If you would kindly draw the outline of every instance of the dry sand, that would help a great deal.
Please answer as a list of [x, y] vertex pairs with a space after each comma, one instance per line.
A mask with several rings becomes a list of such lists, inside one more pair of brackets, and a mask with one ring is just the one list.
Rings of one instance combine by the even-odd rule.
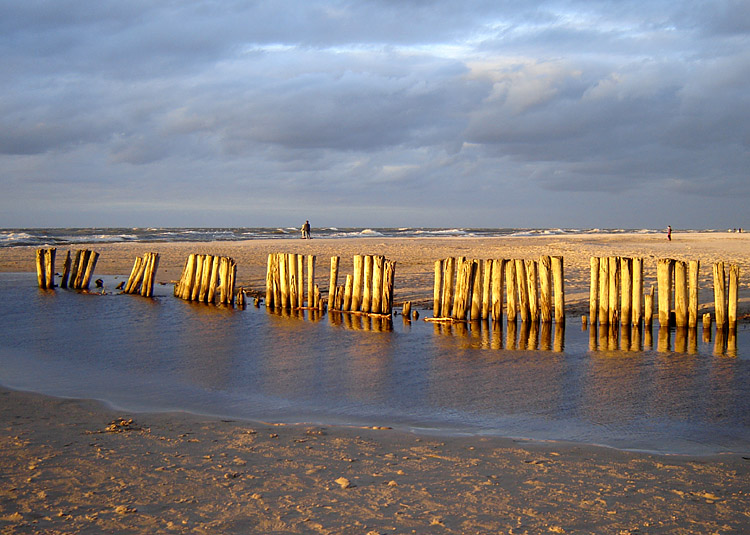
[[[238, 533], [494, 533], [701, 534], [750, 532], [750, 458], [740, 455], [706, 457], [660, 456], [557, 443], [540, 444], [496, 438], [419, 436], [388, 429], [326, 428], [225, 421], [183, 414], [125, 414], [89, 401], [63, 400], [0, 389], [0, 533]], [[461, 239], [262, 240], [236, 243], [97, 244], [93, 248], [102, 254], [96, 273], [128, 275], [134, 257], [152, 250], [161, 253], [159, 281], [178, 279], [185, 258], [191, 251], [232, 256], [239, 263], [238, 282], [262, 292], [267, 253], [284, 251], [318, 255], [318, 276], [325, 279], [329, 255], [341, 255], [343, 271], [350, 268], [352, 254], [377, 253], [397, 261], [396, 299], [431, 303], [433, 260], [459, 255], [475, 258], [532, 258], [544, 254], [565, 256], [567, 301], [582, 306], [587, 297], [589, 256], [645, 256], [647, 277], [653, 278], [656, 258], [700, 259], [703, 279], [710, 279], [710, 263], [719, 260], [739, 264], [744, 281], [750, 267], [750, 239], [744, 234], [676, 234], [670, 243], [662, 236], [636, 235]], [[33, 271], [32, 247], [0, 250], [0, 271]], [[747, 301], [748, 285], [742, 282], [741, 298]]]

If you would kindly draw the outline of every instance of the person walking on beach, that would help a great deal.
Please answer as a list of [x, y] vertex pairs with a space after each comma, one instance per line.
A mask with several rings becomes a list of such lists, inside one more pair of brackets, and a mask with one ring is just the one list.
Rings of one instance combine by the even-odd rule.
[[667, 229], [667, 237], [668, 241], [671, 241], [672, 228], [670, 224]]
[[302, 238], [305, 239], [311, 239], [310, 230], [311, 226], [310, 228], [309, 220], [306, 220], [306, 221], [301, 230], [302, 230]]

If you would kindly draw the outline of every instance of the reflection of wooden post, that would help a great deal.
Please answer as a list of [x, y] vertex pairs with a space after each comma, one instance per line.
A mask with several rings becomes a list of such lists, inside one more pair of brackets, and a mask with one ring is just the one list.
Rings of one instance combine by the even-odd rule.
[[338, 281], [339, 263], [340, 258], [337, 256], [331, 256], [330, 273], [329, 284], [328, 307], [329, 310], [334, 310], [336, 294], [337, 283]]
[[364, 259], [363, 276], [363, 295], [361, 307], [361, 312], [369, 312], [371, 308], [372, 294], [372, 284], [373, 262], [373, 256], [367, 254]]
[[481, 319], [486, 320], [490, 317], [491, 297], [492, 273], [492, 266], [493, 262], [490, 258], [486, 260], [480, 261], [483, 266], [482, 296]]
[[632, 325], [640, 325], [643, 314], [642, 308], [643, 294], [643, 259], [639, 257], [633, 259], [633, 265], [632, 270], [633, 274], [632, 299]]
[[455, 269], [456, 259], [452, 257], [445, 260], [445, 270], [443, 280], [443, 286], [441, 310], [440, 317], [451, 317], [452, 305], [452, 299], [454, 291]]
[[597, 321], [598, 303], [599, 281], [599, 268], [600, 259], [597, 257], [590, 257], [590, 281], [589, 304], [589, 319], [592, 327], [596, 325]]
[[688, 284], [689, 288], [688, 317], [688, 325], [691, 327], [696, 327], [698, 322], [699, 290], [699, 273], [700, 265], [699, 261], [693, 260], [689, 262]]
[[674, 266], [675, 305], [675, 325], [678, 327], [684, 327], [688, 325], [688, 304], [687, 281], [687, 263], [683, 261], [675, 261]]
[[728, 320], [730, 327], [736, 326], [737, 320], [738, 291], [739, 281], [739, 266], [735, 264], [731, 264], [729, 268], [728, 306]]
[[654, 308], [654, 294], [655, 290], [654, 286], [651, 285], [649, 293], [644, 296], [644, 323], [645, 327], [650, 328], [652, 324], [653, 320]]
[[524, 323], [529, 321], [529, 307], [528, 288], [526, 278], [526, 272], [524, 260], [517, 259], [515, 260], [516, 268], [516, 282], [518, 294], [518, 303], [520, 312], [521, 320]]
[[482, 270], [483, 260], [473, 260], [474, 266], [472, 275], [471, 292], [470, 319], [473, 321], [480, 320], [482, 313], [482, 298], [483, 290], [482, 283], [483, 275]]
[[504, 288], [503, 282], [504, 278], [504, 260], [500, 259], [494, 259], [492, 262], [492, 300], [491, 311], [493, 323], [501, 321], [502, 315], [503, 292]]
[[[565, 318], [565, 305], [564, 282], [564, 273], [563, 256], [554, 256], [552, 259], [552, 268], [554, 289], [555, 311], [555, 322], [559, 325], [557, 326], [564, 324]], [[556, 328], [556, 337], [558, 331]]]
[[599, 275], [599, 325], [608, 325], [609, 321], [609, 260], [606, 258], [600, 258]]
[[383, 286], [384, 268], [385, 260], [383, 256], [379, 255], [373, 258], [373, 272], [372, 295], [371, 307], [370, 311], [376, 313], [380, 313], [382, 309]]
[[672, 298], [671, 290], [672, 286], [673, 260], [669, 259], [659, 259], [657, 265], [658, 302], [660, 326], [667, 327], [669, 324], [669, 317], [671, 312]]
[[441, 316], [441, 293], [443, 282], [442, 278], [443, 274], [444, 264], [443, 260], [436, 260], [434, 266], [434, 277], [433, 300], [433, 316], [437, 318]]
[[517, 308], [516, 285], [515, 261], [511, 259], [505, 262], [506, 304], [506, 312], [507, 320], [509, 323], [517, 321]]
[[526, 279], [529, 303], [529, 320], [535, 323], [539, 321], [538, 273], [538, 269], [536, 261], [532, 260], [525, 260]]
[[714, 296], [715, 315], [717, 328], [720, 328], [724, 326], [726, 322], [726, 313], [727, 309], [726, 300], [726, 280], [724, 262], [718, 262], [713, 264]]
[[631, 320], [632, 296], [632, 284], [633, 280], [632, 271], [633, 264], [632, 259], [622, 257], [620, 261], [621, 289], [621, 298], [620, 302], [621, 316], [621, 324], [629, 327]]
[[364, 257], [361, 255], [354, 255], [353, 260], [353, 284], [352, 295], [351, 310], [355, 311], [359, 311], [362, 303], [362, 281], [364, 269]]

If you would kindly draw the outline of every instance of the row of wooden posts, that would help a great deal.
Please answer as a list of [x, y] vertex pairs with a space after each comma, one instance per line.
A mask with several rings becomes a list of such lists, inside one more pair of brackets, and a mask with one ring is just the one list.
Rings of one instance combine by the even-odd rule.
[[[598, 321], [599, 325], [625, 324], [640, 325], [641, 321], [650, 327], [654, 313], [655, 287], [651, 287], [648, 293], [644, 294], [643, 258], [607, 257], [590, 257], [590, 279], [589, 320], [593, 325]], [[700, 262], [695, 260], [689, 262], [670, 259], [658, 259], [657, 264], [658, 310], [659, 323], [663, 326], [694, 327], [698, 324], [699, 298], [699, 278]], [[715, 317], [717, 326], [734, 325], [737, 321], [737, 310], [739, 275], [739, 266], [729, 265], [729, 280], [728, 289], [724, 262], [713, 263]], [[702, 318], [704, 326], [711, 327], [711, 316], [708, 312]]]
[[[59, 287], [79, 290], [88, 289], [99, 256], [98, 252], [87, 250], [78, 250], [72, 260], [70, 251], [68, 251], [63, 266], [63, 270]], [[36, 264], [39, 287], [43, 289], [55, 289], [55, 266], [56, 248], [38, 249], [36, 253]]]
[[[329, 311], [335, 311], [390, 316], [392, 312], [395, 271], [395, 262], [387, 260], [384, 256], [370, 255], [353, 255], [353, 274], [347, 274], [343, 285], [338, 285], [340, 257], [336, 256], [331, 257], [327, 306]], [[307, 255], [305, 262], [305, 255], [290, 253], [270, 253], [267, 262], [266, 289], [266, 306], [270, 308], [291, 309], [310, 309], [325, 310], [326, 303], [315, 280], [315, 255]], [[307, 292], [305, 292], [305, 263], [307, 266]]]
[[[196, 254], [190, 254], [187, 259], [180, 279], [174, 288], [174, 295], [184, 300], [215, 304], [233, 305], [235, 299], [234, 290], [237, 266], [234, 260], [228, 257]], [[238, 305], [244, 306], [244, 291], [241, 287], [237, 293]]]
[[565, 318], [564, 278], [563, 257], [542, 256], [539, 261], [516, 259], [468, 260], [464, 257], [450, 258], [436, 261], [433, 298], [433, 318], [427, 318], [428, 321], [464, 321], [468, 318], [473, 321], [490, 319], [494, 322], [502, 321], [503, 295], [506, 299], [507, 322], [516, 322], [520, 315], [521, 322], [552, 322], [554, 305], [555, 323], [563, 323]]
[[127, 282], [123, 289], [123, 293], [130, 294], [139, 294], [145, 297], [152, 297], [155, 278], [155, 274], [158, 268], [159, 258], [159, 253], [150, 252], [141, 257], [137, 257]]

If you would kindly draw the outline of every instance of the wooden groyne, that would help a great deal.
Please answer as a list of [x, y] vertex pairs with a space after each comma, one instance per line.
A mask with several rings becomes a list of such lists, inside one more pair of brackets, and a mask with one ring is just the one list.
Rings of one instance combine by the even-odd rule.
[[[669, 259], [657, 259], [656, 280], [658, 291], [652, 286], [648, 293], [644, 295], [643, 258], [605, 257], [591, 257], [589, 320], [591, 324], [608, 325], [640, 325], [642, 321], [647, 326], [651, 325], [656, 304], [660, 326], [696, 327], [699, 320], [699, 282], [700, 262], [696, 260], [684, 261]], [[738, 265], [730, 265], [728, 285], [724, 262], [717, 262], [713, 267], [715, 318], [718, 326], [736, 325], [739, 277]], [[711, 324], [711, 317], [703, 316], [704, 327]]]
[[150, 252], [141, 257], [137, 257], [127, 282], [123, 290], [124, 294], [139, 294], [145, 297], [152, 297], [155, 277], [159, 262], [159, 253]]
[[515, 259], [492, 259], [482, 260], [453, 257], [435, 261], [435, 280], [433, 292], [433, 317], [425, 320], [441, 322], [491, 320], [496, 323], [502, 320], [503, 300], [505, 295], [507, 322], [517, 322], [519, 315], [522, 322], [534, 322], [551, 323], [553, 317], [557, 323], [564, 324], [565, 312], [563, 257], [542, 256], [539, 261]]
[[[59, 287], [80, 290], [88, 289], [99, 256], [98, 252], [87, 250], [77, 250], [72, 262], [70, 251], [67, 252]], [[55, 279], [55, 266], [56, 248], [49, 249], [37, 249], [36, 254], [36, 264], [39, 288], [52, 289], [56, 288]]]
[[234, 289], [237, 265], [232, 258], [208, 255], [192, 254], [187, 259], [180, 279], [174, 288], [174, 295], [185, 300], [213, 304], [234, 305]]
[[[387, 260], [384, 256], [364, 255], [354, 255], [353, 260], [353, 273], [346, 275], [343, 285], [339, 285], [339, 275], [340, 257], [336, 256], [331, 257], [327, 306], [329, 311], [391, 316], [393, 304], [393, 293], [395, 274], [395, 262]], [[304, 255], [291, 253], [273, 253], [268, 255], [266, 282], [266, 305], [270, 308], [293, 309], [311, 309], [324, 310], [326, 301], [322, 298], [320, 289], [315, 282], [315, 256], [309, 255], [306, 263]], [[307, 265], [307, 294], [305, 295], [305, 262]]]

